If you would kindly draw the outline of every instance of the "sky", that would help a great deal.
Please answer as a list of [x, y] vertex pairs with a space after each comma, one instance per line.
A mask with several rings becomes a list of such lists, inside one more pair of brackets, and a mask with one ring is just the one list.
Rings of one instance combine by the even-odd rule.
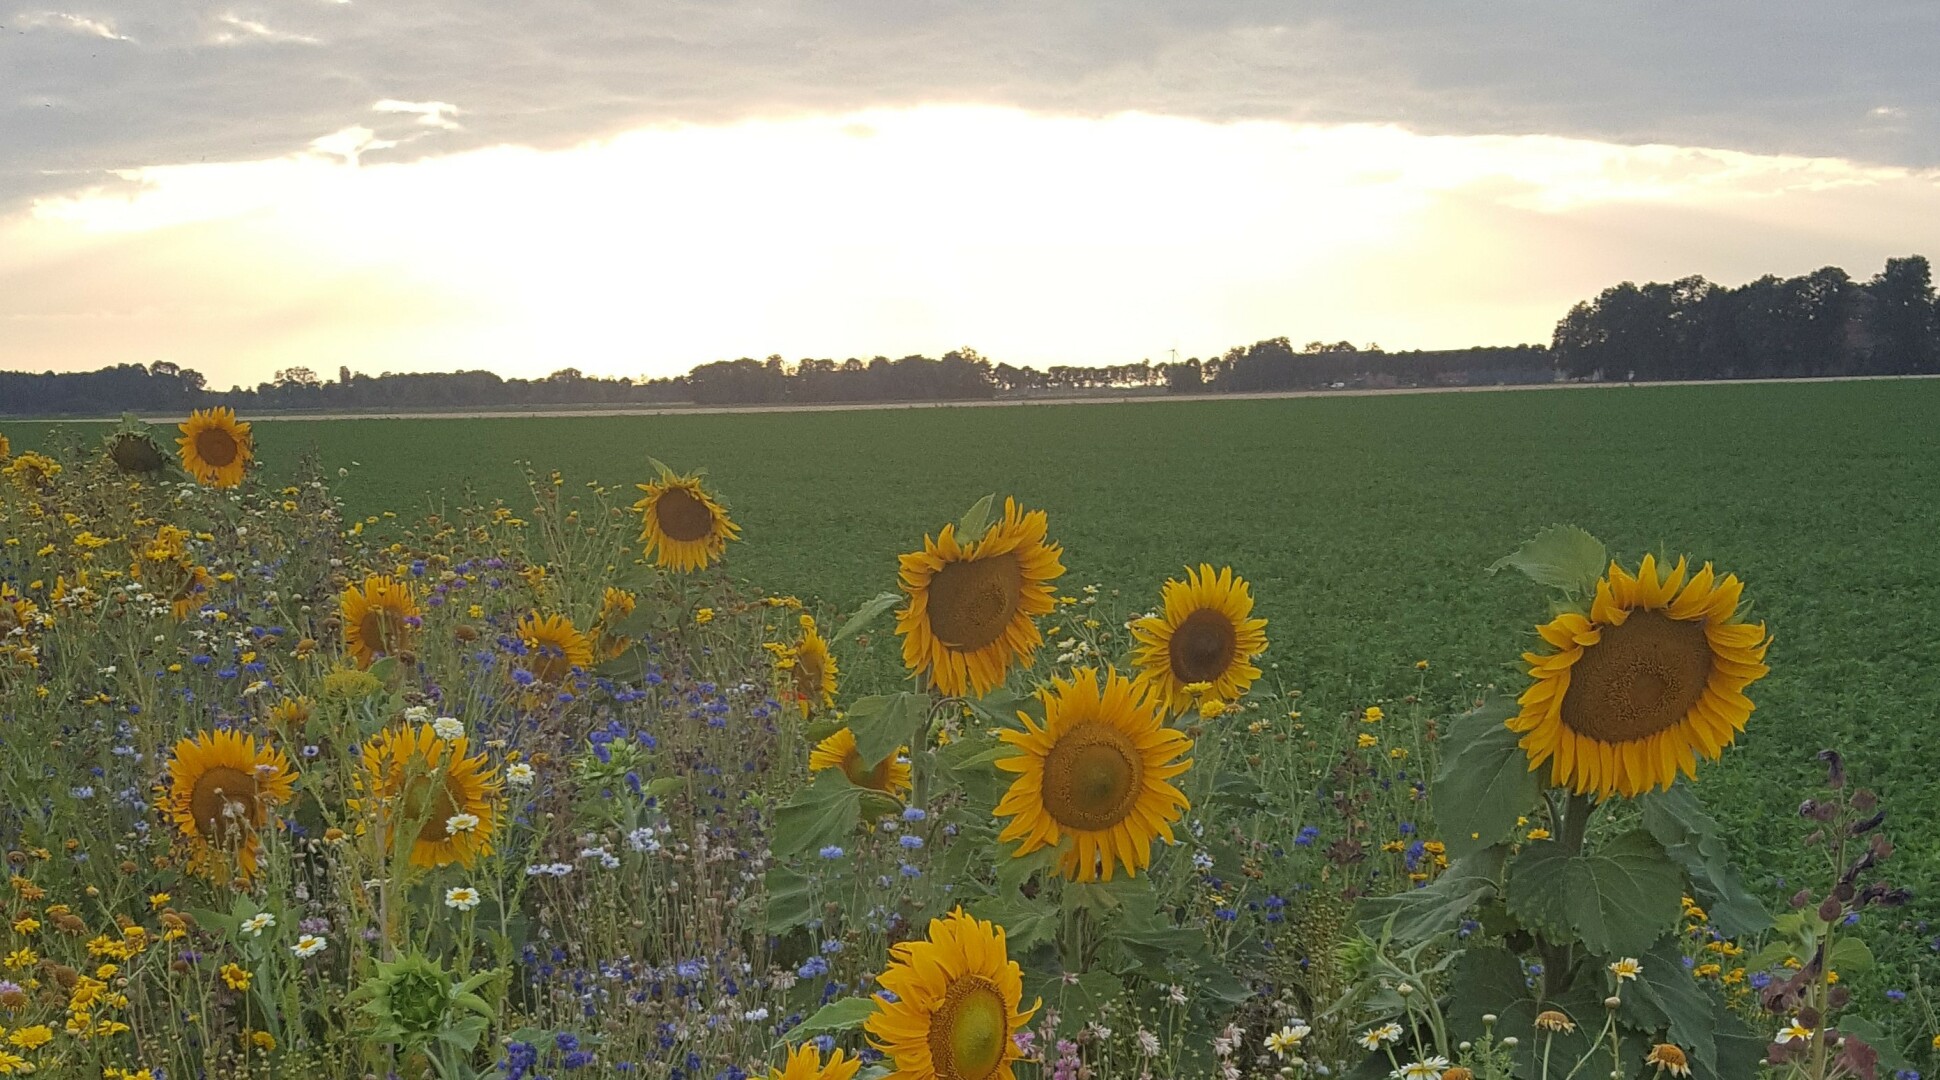
[[1728, 283], [1837, 265], [1864, 279], [1892, 256], [1940, 250], [1940, 6], [1925, 2], [1564, 5], [1527, 0], [1483, 4], [1040, 0], [643, 0], [0, 0], [0, 369], [70, 370], [166, 360], [202, 370], [216, 386], [263, 381], [285, 367], [372, 372], [485, 368], [528, 378], [569, 366], [600, 375], [670, 375], [718, 358], [934, 355], [965, 344], [1000, 362], [1100, 364], [1212, 354], [1270, 336], [1421, 348], [1544, 341], [1568, 306], [1615, 282], [1702, 275]]

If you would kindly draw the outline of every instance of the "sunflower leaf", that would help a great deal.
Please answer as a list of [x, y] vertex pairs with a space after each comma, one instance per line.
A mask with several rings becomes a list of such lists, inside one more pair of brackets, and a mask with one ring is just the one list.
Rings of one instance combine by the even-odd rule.
[[772, 848], [777, 857], [784, 858], [824, 847], [845, 839], [854, 832], [860, 817], [860, 789], [850, 784], [840, 771], [832, 769], [824, 772], [776, 809]]
[[846, 997], [831, 1002], [785, 1033], [788, 1042], [799, 1042], [819, 1034], [844, 1032], [859, 1026], [877, 1011], [878, 1005], [874, 998]]
[[1416, 943], [1457, 929], [1470, 910], [1496, 893], [1508, 850], [1496, 845], [1458, 859], [1438, 878], [1423, 887], [1363, 901], [1356, 914], [1363, 933], [1375, 939], [1385, 938], [1400, 943]]
[[994, 493], [984, 496], [969, 508], [959, 521], [956, 530], [956, 535], [959, 542], [968, 542], [980, 539], [989, 526], [994, 500]]
[[904, 692], [861, 698], [851, 706], [845, 719], [856, 740], [859, 758], [870, 767], [916, 741], [919, 726], [928, 716], [929, 699], [926, 695]]
[[1561, 589], [1576, 597], [1593, 593], [1607, 563], [1607, 551], [1603, 544], [1586, 531], [1576, 526], [1552, 525], [1525, 543], [1514, 552], [1498, 560], [1486, 569], [1491, 576], [1506, 566], [1518, 570], [1537, 583]]
[[902, 594], [895, 592], [883, 592], [866, 602], [847, 620], [841, 626], [829, 640], [833, 643], [842, 641], [856, 634], [872, 621], [902, 600]]
[[1527, 755], [1518, 745], [1520, 736], [1504, 725], [1519, 710], [1513, 698], [1498, 698], [1454, 720], [1444, 741], [1444, 757], [1433, 783], [1431, 798], [1450, 857], [1459, 858], [1509, 839], [1518, 827], [1518, 821], [1539, 802], [1541, 791], [1537, 774], [1529, 769]]
[[1527, 846], [1510, 864], [1506, 897], [1510, 913], [1556, 942], [1581, 941], [1598, 955], [1637, 955], [1648, 949], [1677, 919], [1683, 874], [1648, 831], [1632, 830], [1603, 843], [1590, 853], [1571, 854], [1560, 841], [1544, 841]]
[[1753, 936], [1773, 927], [1772, 917], [1759, 900], [1746, 887], [1731, 859], [1718, 822], [1706, 812], [1692, 787], [1681, 780], [1667, 790], [1638, 797], [1643, 824], [1684, 871], [1693, 893], [1705, 908], [1711, 923], [1730, 938]]
[[1683, 953], [1675, 936], [1666, 936], [1640, 957], [1643, 966], [1634, 991], [1623, 993], [1618, 1020], [1649, 1035], [1667, 1034], [1670, 1041], [1685, 1050], [1703, 1071], [1716, 1071], [1716, 1049], [1713, 1036], [1716, 1004], [1683, 964]]

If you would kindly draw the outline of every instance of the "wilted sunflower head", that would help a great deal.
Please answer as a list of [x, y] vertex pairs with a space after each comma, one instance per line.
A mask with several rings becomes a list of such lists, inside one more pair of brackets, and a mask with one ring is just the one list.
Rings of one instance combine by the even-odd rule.
[[253, 457], [253, 438], [250, 424], [238, 421], [233, 410], [226, 406], [196, 411], [178, 426], [182, 434], [177, 443], [182, 465], [200, 484], [220, 488], [231, 488], [240, 484]]
[[106, 438], [106, 450], [108, 457], [121, 472], [134, 475], [150, 475], [162, 471], [168, 461], [164, 451], [145, 430], [119, 430]]
[[1745, 726], [1754, 707], [1743, 691], [1769, 670], [1762, 662], [1770, 641], [1763, 624], [1745, 624], [1738, 615], [1742, 585], [1734, 575], [1719, 580], [1709, 564], [1690, 576], [1684, 558], [1664, 574], [1652, 556], [1645, 556], [1635, 577], [1613, 562], [1597, 586], [1589, 614], [1568, 611], [1536, 629], [1552, 652], [1524, 654], [1535, 682], [1520, 697], [1521, 711], [1507, 726], [1519, 732], [1532, 769], [1550, 761], [1551, 783], [1607, 798], [1616, 793], [1628, 797], [1672, 785], [1679, 771], [1694, 779], [1698, 758], [1714, 760]]
[[1675, 1077], [1689, 1077], [1691, 1073], [1687, 1055], [1679, 1046], [1667, 1043], [1659, 1043], [1653, 1047], [1646, 1059], [1646, 1064], [1653, 1065]]

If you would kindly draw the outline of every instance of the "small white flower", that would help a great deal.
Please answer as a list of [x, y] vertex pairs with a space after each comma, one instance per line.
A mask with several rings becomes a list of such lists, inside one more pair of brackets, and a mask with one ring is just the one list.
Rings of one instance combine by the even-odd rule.
[[476, 889], [468, 887], [454, 887], [447, 889], [445, 896], [445, 903], [448, 907], [461, 911], [469, 911], [478, 907], [481, 901], [481, 895]]
[[1371, 1051], [1380, 1049], [1382, 1045], [1396, 1043], [1404, 1032], [1399, 1024], [1390, 1022], [1371, 1029], [1359, 1036], [1358, 1041], [1364, 1048]]
[[743, 1013], [742, 1017], [743, 1021], [758, 1022], [767, 1020], [770, 1014], [768, 1009], [764, 1007], [759, 1007]]
[[1439, 1055], [1433, 1055], [1421, 1060], [1412, 1062], [1393, 1071], [1390, 1075], [1393, 1080], [1438, 1080], [1442, 1073], [1451, 1066], [1448, 1059]]
[[446, 716], [441, 716], [432, 721], [434, 732], [438, 738], [448, 741], [452, 741], [464, 737], [465, 731], [463, 723], [455, 718]]
[[515, 786], [523, 787], [532, 785], [534, 778], [534, 770], [531, 765], [523, 762], [517, 762], [508, 766], [505, 773], [507, 782]]
[[1301, 1044], [1311, 1032], [1311, 1027], [1303, 1021], [1295, 1019], [1278, 1031], [1271, 1034], [1266, 1039], [1265, 1048], [1283, 1059], [1298, 1052]]
[[249, 934], [253, 937], [259, 937], [264, 930], [275, 925], [274, 916], [267, 912], [261, 912], [245, 920], [241, 925], [241, 930]]
[[1802, 1024], [1798, 1018], [1794, 1017], [1787, 1026], [1779, 1030], [1774, 1041], [1781, 1044], [1789, 1043], [1795, 1041], [1806, 1041], [1811, 1039], [1814, 1033], [1812, 1029]]
[[1641, 963], [1637, 959], [1627, 957], [1608, 964], [1609, 971], [1615, 976], [1619, 983], [1636, 979], [1641, 973]]
[[1161, 1049], [1159, 1040], [1155, 1034], [1141, 1027], [1136, 1034], [1138, 1044], [1142, 1053], [1148, 1057], [1155, 1057], [1160, 1053]]
[[326, 948], [328, 943], [326, 939], [317, 935], [303, 934], [292, 948], [292, 952], [299, 958], [309, 958], [321, 952]]
[[429, 707], [422, 705], [414, 705], [404, 709], [404, 717], [406, 721], [414, 724], [427, 722], [432, 716]]
[[480, 818], [476, 815], [468, 813], [460, 813], [450, 816], [445, 823], [448, 835], [454, 835], [471, 832], [480, 826]]

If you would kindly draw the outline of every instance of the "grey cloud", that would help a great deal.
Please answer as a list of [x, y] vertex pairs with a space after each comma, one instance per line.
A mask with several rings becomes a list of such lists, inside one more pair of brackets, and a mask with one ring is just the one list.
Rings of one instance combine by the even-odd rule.
[[372, 128], [369, 160], [508, 142], [554, 147], [657, 121], [700, 121], [926, 102], [987, 103], [1085, 115], [1138, 110], [1211, 119], [1397, 123], [1430, 134], [1549, 134], [1846, 157], [1877, 163], [1940, 166], [1940, 4], [1910, 0], [1855, 5], [1790, 2], [1575, 4], [1522, 0], [1482, 3], [1220, 0], [1046, 3], [1042, 0], [281, 0], [99, 0], [54, 11], [41, 1], [0, 15], [0, 207], [24, 196], [100, 182], [112, 168], [278, 156], [351, 126]]

